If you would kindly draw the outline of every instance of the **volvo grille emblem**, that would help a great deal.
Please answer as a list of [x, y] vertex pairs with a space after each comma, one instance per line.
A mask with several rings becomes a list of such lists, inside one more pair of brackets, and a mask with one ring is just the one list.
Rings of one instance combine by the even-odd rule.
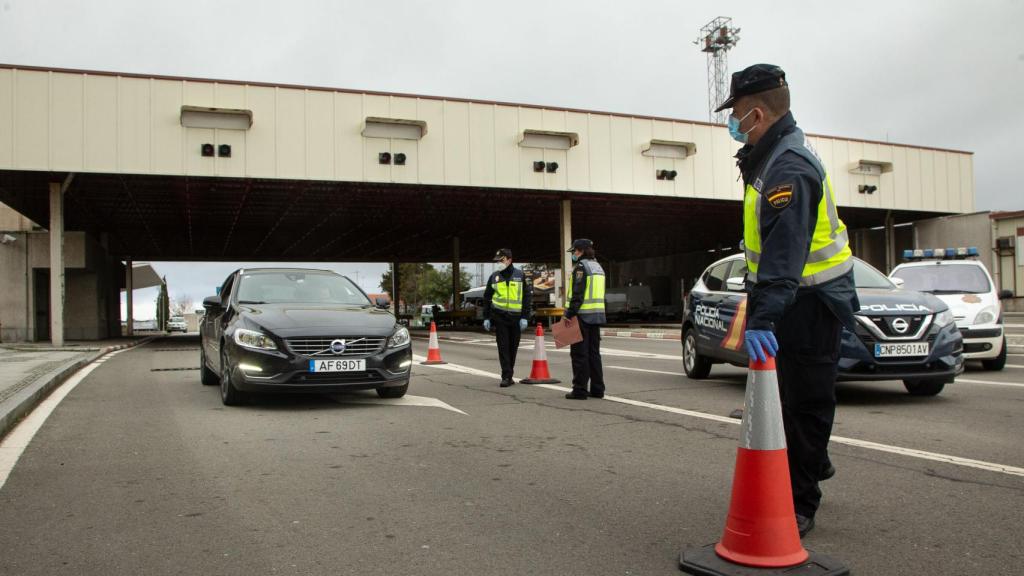
[[331, 352], [336, 355], [340, 355], [344, 353], [346, 349], [346, 344], [345, 340], [340, 339], [336, 339], [331, 342], [330, 347]]
[[897, 318], [892, 321], [892, 327], [897, 333], [902, 334], [906, 333], [909, 328], [909, 324], [905, 319], [901, 318]]

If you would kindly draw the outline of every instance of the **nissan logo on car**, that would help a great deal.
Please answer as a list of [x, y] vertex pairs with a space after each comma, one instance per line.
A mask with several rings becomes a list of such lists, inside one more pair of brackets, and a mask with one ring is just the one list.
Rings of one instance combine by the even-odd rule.
[[340, 339], [336, 339], [331, 342], [330, 347], [331, 352], [336, 355], [340, 355], [344, 353], [346, 349], [346, 344], [345, 340]]
[[897, 318], [892, 321], [891, 326], [897, 333], [902, 334], [906, 333], [909, 327], [909, 323], [905, 319], [901, 318]]

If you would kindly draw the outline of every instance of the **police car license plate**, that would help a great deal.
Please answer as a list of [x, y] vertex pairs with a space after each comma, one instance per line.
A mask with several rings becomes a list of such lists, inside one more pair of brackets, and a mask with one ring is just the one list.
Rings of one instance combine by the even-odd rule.
[[913, 342], [911, 343], [888, 343], [884, 344], [880, 343], [875, 344], [874, 356], [878, 358], [891, 357], [906, 357], [927, 356], [930, 351], [930, 346], [928, 342]]
[[321, 360], [309, 360], [309, 372], [348, 372], [365, 371], [365, 359], [323, 359]]

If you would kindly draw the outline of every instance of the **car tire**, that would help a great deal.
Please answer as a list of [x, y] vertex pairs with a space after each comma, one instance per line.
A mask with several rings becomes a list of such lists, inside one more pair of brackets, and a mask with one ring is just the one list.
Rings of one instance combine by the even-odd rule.
[[205, 350], [201, 347], [200, 369], [201, 381], [202, 385], [216, 385], [220, 382], [218, 375], [208, 367], [205, 354]]
[[709, 376], [712, 364], [711, 360], [699, 354], [696, 344], [696, 331], [692, 326], [686, 330], [683, 339], [683, 363], [684, 371], [689, 378], [694, 379], [703, 379]]
[[249, 398], [247, 393], [239, 390], [235, 387], [231, 380], [231, 375], [232, 371], [227, 361], [226, 355], [222, 351], [221, 356], [221, 364], [220, 387], [222, 403], [227, 406], [238, 406], [246, 404]]
[[409, 382], [407, 381], [404, 385], [396, 387], [387, 387], [377, 388], [376, 391], [379, 397], [384, 398], [401, 398], [407, 393]]
[[909, 394], [916, 396], [933, 396], [937, 395], [944, 389], [945, 381], [941, 380], [904, 380], [904, 384]]
[[1007, 345], [1005, 335], [1002, 342], [1002, 349], [999, 355], [992, 359], [982, 360], [983, 367], [987, 370], [994, 371], [1000, 371], [1004, 369], [1007, 358]]

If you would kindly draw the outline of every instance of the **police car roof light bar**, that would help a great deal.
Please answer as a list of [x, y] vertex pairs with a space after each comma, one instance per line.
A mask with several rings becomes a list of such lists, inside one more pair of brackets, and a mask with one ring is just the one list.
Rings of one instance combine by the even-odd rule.
[[967, 258], [978, 257], [980, 253], [977, 247], [959, 247], [955, 248], [946, 248], [924, 249], [904, 250], [902, 254], [904, 260], [937, 259], [963, 259]]

